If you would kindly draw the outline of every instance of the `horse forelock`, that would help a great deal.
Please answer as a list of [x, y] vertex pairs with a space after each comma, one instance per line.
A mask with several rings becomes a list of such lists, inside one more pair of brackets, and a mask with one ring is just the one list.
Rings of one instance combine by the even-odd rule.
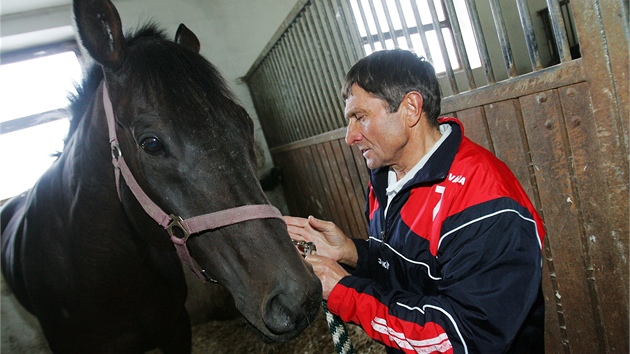
[[[137, 30], [126, 35], [129, 51], [121, 72], [130, 89], [148, 91], [163, 102], [172, 102], [172, 106], [183, 107], [191, 114], [203, 115], [208, 110], [214, 117], [237, 117], [247, 120], [247, 114], [240, 106], [217, 68], [200, 55], [167, 39], [165, 32], [154, 23], [149, 22]], [[71, 120], [68, 138], [74, 133], [81, 119], [87, 110], [96, 90], [104, 77], [103, 71], [99, 63], [93, 63], [87, 71], [82, 83], [76, 86], [77, 94], [70, 97]]]

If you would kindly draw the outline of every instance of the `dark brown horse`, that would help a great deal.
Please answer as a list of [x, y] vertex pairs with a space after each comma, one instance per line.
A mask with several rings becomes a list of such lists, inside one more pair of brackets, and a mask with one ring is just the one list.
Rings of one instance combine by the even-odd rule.
[[298, 335], [315, 317], [322, 299], [319, 281], [294, 248], [277, 210], [270, 206], [256, 178], [252, 122], [243, 108], [237, 104], [217, 70], [198, 54], [200, 44], [193, 33], [181, 25], [172, 43], [154, 26], [146, 26], [125, 40], [117, 11], [109, 0], [76, 0], [74, 10], [80, 38], [95, 64], [73, 100], [71, 128], [62, 154], [31, 190], [9, 201], [1, 210], [3, 275], [20, 303], [38, 318], [52, 351], [67, 353], [140, 353], [158, 347], [165, 353], [185, 353], [191, 350], [191, 329], [185, 308], [186, 288], [181, 260], [205, 280], [214, 280], [228, 288], [240, 312], [267, 341], [285, 341]]

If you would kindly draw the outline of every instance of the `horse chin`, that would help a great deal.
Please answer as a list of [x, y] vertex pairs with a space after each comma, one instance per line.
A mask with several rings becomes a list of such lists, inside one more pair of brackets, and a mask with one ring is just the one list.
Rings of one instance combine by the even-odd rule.
[[[252, 323], [249, 319], [245, 318], [246, 321], [251, 330], [257, 334], [261, 341], [267, 344], [281, 343], [286, 342], [299, 336], [304, 330], [312, 321], [304, 321], [300, 324], [295, 327], [292, 331], [281, 334], [277, 334], [273, 333], [266, 327], [264, 323], [259, 325]], [[263, 328], [261, 331], [261, 327]]]

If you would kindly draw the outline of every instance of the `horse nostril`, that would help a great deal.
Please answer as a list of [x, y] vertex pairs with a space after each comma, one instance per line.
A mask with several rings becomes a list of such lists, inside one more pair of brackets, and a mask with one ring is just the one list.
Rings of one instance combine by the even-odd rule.
[[281, 294], [273, 297], [266, 304], [263, 316], [264, 323], [271, 332], [278, 335], [292, 331], [295, 327], [295, 316], [285, 305], [283, 300], [285, 296]]

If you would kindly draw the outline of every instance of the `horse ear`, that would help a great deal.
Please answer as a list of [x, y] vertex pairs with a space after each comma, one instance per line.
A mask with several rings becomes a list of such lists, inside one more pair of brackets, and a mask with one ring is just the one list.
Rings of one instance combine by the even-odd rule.
[[83, 44], [92, 57], [105, 68], [112, 70], [118, 70], [122, 65], [126, 53], [127, 47], [122, 28], [120, 17], [114, 5], [108, 0], [74, 0], [73, 8], [75, 19], [80, 37]]
[[198, 53], [199, 53], [200, 49], [200, 43], [196, 35], [189, 29], [183, 24], [180, 24], [176, 33], [175, 39], [175, 43], [182, 45]]

